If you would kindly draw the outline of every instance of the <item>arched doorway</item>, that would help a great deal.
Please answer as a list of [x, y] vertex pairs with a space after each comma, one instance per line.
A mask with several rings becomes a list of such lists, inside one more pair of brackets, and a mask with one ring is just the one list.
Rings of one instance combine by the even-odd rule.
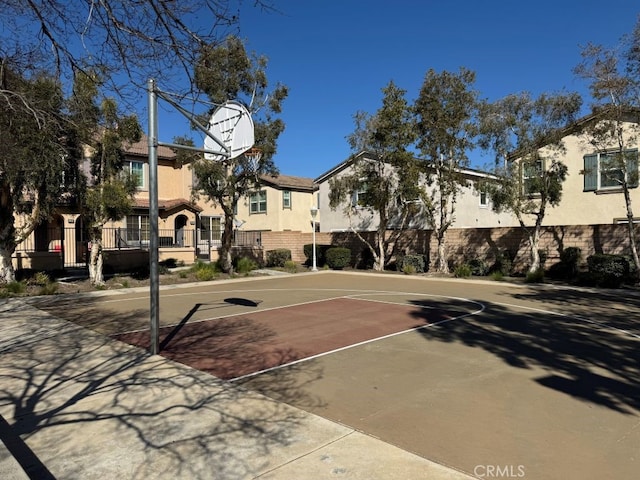
[[187, 224], [188, 220], [187, 216], [183, 215], [178, 215], [174, 221], [175, 237], [175, 245], [180, 247], [184, 247], [184, 241], [185, 227]]

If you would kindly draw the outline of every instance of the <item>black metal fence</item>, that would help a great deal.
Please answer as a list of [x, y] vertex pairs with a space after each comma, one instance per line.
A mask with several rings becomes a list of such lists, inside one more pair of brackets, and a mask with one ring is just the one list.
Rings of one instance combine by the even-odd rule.
[[[91, 247], [89, 237], [86, 231], [72, 227], [60, 227], [58, 228], [39, 228], [16, 248], [16, 252], [32, 253], [37, 252], [46, 252], [60, 255], [64, 267], [81, 266], [86, 265]], [[200, 258], [208, 258], [211, 249], [220, 246], [222, 233], [218, 231], [193, 229], [159, 229], [158, 245], [160, 249], [193, 249], [196, 256]], [[108, 250], [139, 249], [146, 250], [149, 246], [150, 234], [148, 230], [140, 229], [114, 228], [103, 228], [102, 235], [102, 241], [103, 249]], [[232, 246], [262, 246], [261, 231], [243, 231], [235, 230], [233, 236]]]

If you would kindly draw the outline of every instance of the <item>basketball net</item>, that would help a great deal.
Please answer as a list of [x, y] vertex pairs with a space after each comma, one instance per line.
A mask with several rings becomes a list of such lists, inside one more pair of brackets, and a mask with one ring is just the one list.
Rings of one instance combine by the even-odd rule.
[[248, 166], [252, 173], [257, 173], [258, 167], [259, 162], [262, 157], [262, 150], [258, 148], [254, 147], [244, 153], [244, 155], [248, 161]]

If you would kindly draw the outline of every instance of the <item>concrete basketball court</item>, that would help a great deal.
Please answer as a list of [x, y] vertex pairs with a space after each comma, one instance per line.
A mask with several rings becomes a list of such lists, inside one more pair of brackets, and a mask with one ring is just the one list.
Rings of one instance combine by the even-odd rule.
[[[539, 285], [518, 285], [480, 281], [439, 280], [413, 276], [329, 271], [278, 277], [242, 279], [160, 289], [161, 354], [249, 389], [354, 429], [432, 461], [479, 478], [586, 479], [636, 479], [640, 466], [640, 300], [637, 292], [588, 290]], [[148, 345], [149, 292], [123, 290], [115, 294], [65, 298], [43, 297], [29, 302], [36, 307], [105, 335], [142, 346]]]

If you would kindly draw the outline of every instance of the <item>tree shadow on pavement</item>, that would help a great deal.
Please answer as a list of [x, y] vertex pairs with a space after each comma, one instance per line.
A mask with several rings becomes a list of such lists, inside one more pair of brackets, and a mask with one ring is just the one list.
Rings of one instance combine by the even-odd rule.
[[[542, 368], [548, 375], [535, 379], [539, 384], [577, 398], [627, 414], [637, 414], [640, 410], [640, 337], [629, 330], [637, 327], [636, 319], [640, 318], [640, 305], [635, 301], [624, 304], [623, 310], [616, 310], [621, 298], [614, 296], [591, 296], [575, 290], [534, 289], [521, 290], [512, 296], [528, 309], [503, 304], [485, 303], [486, 308], [480, 313], [430, 328], [421, 329], [420, 333], [428, 341], [457, 342], [473, 348], [480, 348], [494, 355], [512, 367], [525, 369]], [[422, 317], [418, 311], [415, 316]]]
[[[307, 420], [300, 411], [261, 395], [114, 340], [78, 325], [53, 317], [22, 302], [12, 300], [0, 305], [4, 334], [0, 342], [0, 411], [11, 431], [2, 432], [6, 438], [22, 439], [36, 456], [29, 459], [28, 449], [17, 449], [18, 461], [25, 468], [37, 458], [55, 475], [65, 478], [105, 477], [152, 478], [237, 478], [254, 477], [274, 467], [268, 455], [277, 449], [279, 459], [295, 458], [295, 445], [303, 435], [300, 430]], [[90, 299], [85, 299], [81, 324], [96, 324], [104, 320], [104, 312], [90, 306]], [[296, 395], [295, 385], [291, 384], [272, 396], [292, 397]], [[117, 320], [123, 323], [134, 322], [141, 312], [133, 312]], [[270, 390], [278, 390], [280, 385], [273, 383]]]

